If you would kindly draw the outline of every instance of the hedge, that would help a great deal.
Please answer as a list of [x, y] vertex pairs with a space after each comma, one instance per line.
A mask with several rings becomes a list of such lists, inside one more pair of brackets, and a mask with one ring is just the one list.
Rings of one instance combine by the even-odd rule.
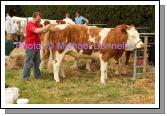
[[155, 28], [155, 9], [154, 5], [21, 5], [17, 6], [11, 5], [9, 5], [5, 7], [6, 12], [8, 12], [12, 15], [18, 16], [21, 17], [30, 17], [34, 11], [39, 11], [42, 13], [43, 17], [43, 18], [52, 19], [63, 19], [66, 13], [69, 13], [72, 19], [74, 20], [75, 16], [75, 12], [79, 10], [82, 13], [80, 14], [90, 20], [89, 21], [89, 22], [94, 24], [95, 23], [100, 24], [104, 23], [107, 24], [107, 27], [113, 27], [123, 23], [128, 24], [132, 24], [138, 27], [148, 27], [150, 28], [146, 31], [149, 32], [154, 32]]

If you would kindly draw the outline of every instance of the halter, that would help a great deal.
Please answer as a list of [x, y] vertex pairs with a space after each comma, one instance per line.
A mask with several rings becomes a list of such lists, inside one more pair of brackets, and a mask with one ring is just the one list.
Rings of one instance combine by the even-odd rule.
[[136, 46], [140, 41], [141, 43], [141, 38], [135, 45], [136, 48]]
[[[141, 39], [133, 45], [136, 47], [136, 45], [140, 42], [142, 42]], [[132, 41], [130, 42], [135, 43], [131, 40], [128, 41]]]

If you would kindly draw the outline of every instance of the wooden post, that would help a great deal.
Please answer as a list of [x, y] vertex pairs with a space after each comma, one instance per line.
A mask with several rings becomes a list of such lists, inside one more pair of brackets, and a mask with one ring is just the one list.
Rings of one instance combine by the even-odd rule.
[[143, 73], [145, 77], [146, 72], [147, 58], [147, 54], [148, 40], [148, 36], [145, 36], [144, 39], [144, 52], [143, 65]]
[[136, 75], [137, 77], [136, 72], [136, 67], [137, 69], [136, 64], [137, 54], [137, 50], [135, 48], [134, 53], [134, 66], [133, 70], [134, 68], [133, 73], [133, 80], [136, 80]]

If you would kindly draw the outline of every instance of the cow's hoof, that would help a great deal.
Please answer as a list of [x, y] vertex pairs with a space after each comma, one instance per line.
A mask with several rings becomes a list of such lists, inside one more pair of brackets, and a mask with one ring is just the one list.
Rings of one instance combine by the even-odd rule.
[[101, 84], [105, 84], [105, 82], [106, 84], [105, 79], [101, 79]]
[[55, 80], [57, 83], [61, 81], [57, 79], [56, 79]]
[[101, 82], [101, 85], [106, 85], [106, 82]]
[[91, 72], [91, 69], [87, 69], [88, 72]]

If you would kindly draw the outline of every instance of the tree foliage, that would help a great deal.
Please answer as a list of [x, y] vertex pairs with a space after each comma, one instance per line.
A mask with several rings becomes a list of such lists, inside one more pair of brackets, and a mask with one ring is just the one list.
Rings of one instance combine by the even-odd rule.
[[35, 11], [39, 11], [43, 14], [43, 18], [50, 19], [63, 19], [66, 13], [69, 13], [72, 19], [74, 20], [75, 16], [75, 12], [79, 10], [80, 11], [82, 16], [86, 17], [89, 21], [90, 23], [97, 24], [95, 23], [100, 24], [104, 23], [108, 25], [107, 27], [114, 27], [118, 25], [123, 23], [128, 24], [132, 24], [138, 27], [150, 27], [149, 30], [146, 31], [150, 32], [154, 32], [155, 22], [155, 7], [152, 5], [22, 5], [18, 6], [9, 5], [11, 6], [6, 6], [6, 12], [12, 12], [15, 16], [26, 17], [31, 17], [33, 12]]

